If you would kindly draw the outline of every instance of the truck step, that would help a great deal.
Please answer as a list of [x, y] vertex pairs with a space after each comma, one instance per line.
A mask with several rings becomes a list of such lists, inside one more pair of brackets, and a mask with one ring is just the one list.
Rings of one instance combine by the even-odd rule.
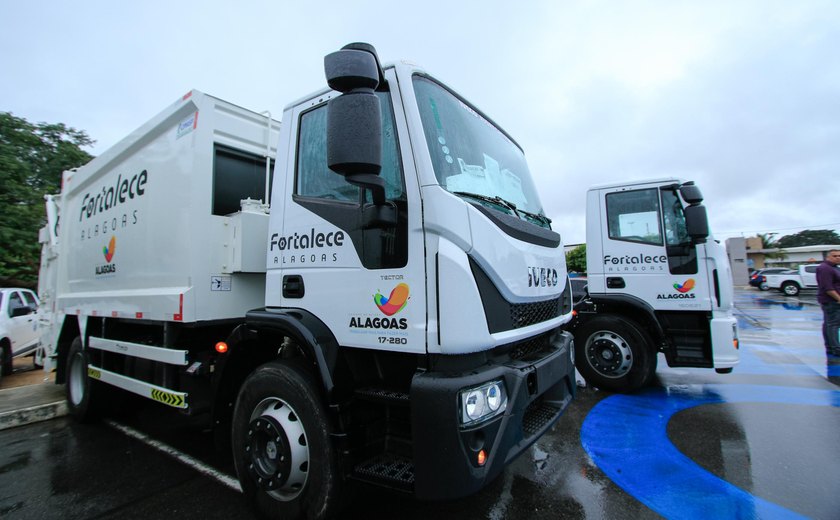
[[523, 432], [528, 436], [532, 436], [538, 433], [549, 423], [559, 416], [560, 409], [547, 403], [534, 402], [526, 410], [523, 419]]
[[403, 392], [381, 388], [370, 387], [355, 390], [355, 395], [361, 399], [372, 402], [383, 404], [402, 406], [408, 407], [410, 403], [409, 394]]
[[412, 492], [415, 478], [414, 471], [414, 464], [409, 458], [391, 453], [385, 453], [376, 456], [355, 466], [352, 476], [358, 480], [385, 486], [402, 491]]

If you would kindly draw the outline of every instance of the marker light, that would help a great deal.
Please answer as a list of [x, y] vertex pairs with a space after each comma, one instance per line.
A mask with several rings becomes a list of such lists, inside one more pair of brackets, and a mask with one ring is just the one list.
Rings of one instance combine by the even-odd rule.
[[488, 419], [503, 412], [505, 408], [507, 400], [504, 388], [502, 381], [497, 381], [475, 388], [461, 391], [460, 395], [461, 405], [461, 422], [465, 425]]
[[226, 342], [220, 341], [215, 346], [215, 350], [219, 353], [226, 353], [228, 350], [228, 346]]
[[481, 450], [480, 450], [477, 456], [477, 462], [479, 466], [483, 466], [486, 462], [486, 453], [484, 449], [483, 449]]

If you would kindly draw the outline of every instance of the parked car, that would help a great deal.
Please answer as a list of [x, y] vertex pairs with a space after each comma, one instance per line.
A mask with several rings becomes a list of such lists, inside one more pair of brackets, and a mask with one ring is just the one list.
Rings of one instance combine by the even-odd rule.
[[790, 270], [786, 268], [766, 268], [760, 269], [754, 271], [750, 274], [749, 285], [757, 288], [763, 291], [768, 290], [768, 286], [766, 284], [766, 275], [783, 273]]
[[34, 353], [39, 346], [40, 338], [36, 313], [39, 303], [37, 295], [29, 289], [15, 288], [0, 288], [0, 377], [11, 374], [13, 358], [29, 355]]
[[817, 289], [816, 271], [819, 264], [808, 264], [806, 265], [800, 265], [796, 271], [792, 270], [786, 272], [775, 274], [769, 274], [765, 276], [767, 288], [776, 289], [788, 296], [797, 296], [802, 289]]

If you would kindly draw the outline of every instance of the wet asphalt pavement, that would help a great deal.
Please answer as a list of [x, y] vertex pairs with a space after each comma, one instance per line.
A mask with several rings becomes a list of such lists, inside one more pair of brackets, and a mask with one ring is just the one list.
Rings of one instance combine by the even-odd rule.
[[[656, 385], [634, 395], [615, 395], [585, 387], [553, 430], [514, 462], [497, 480], [467, 500], [429, 504], [365, 488], [355, 489], [344, 518], [491, 519], [589, 518], [594, 519], [697, 518], [840, 518], [840, 362], [826, 362], [820, 330], [822, 317], [811, 293], [798, 299], [752, 289], [735, 291], [741, 339], [741, 364], [728, 376], [701, 369], [669, 369], [661, 358]], [[225, 479], [200, 473], [195, 462], [180, 460], [108, 424], [77, 425], [67, 418], [0, 431], [0, 519], [81, 518], [251, 518], [240, 496]], [[212, 435], [190, 427], [171, 411], [145, 406], [139, 411], [115, 420], [171, 447], [223, 475], [234, 475], [229, 457], [213, 450]]]

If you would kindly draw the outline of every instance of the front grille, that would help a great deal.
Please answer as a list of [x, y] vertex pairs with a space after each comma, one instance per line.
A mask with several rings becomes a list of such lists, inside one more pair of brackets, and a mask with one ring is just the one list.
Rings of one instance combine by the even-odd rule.
[[510, 350], [509, 355], [511, 359], [520, 360], [526, 360], [533, 357], [542, 357], [535, 354], [540, 354], [550, 346], [550, 338], [548, 334], [544, 334], [518, 343]]
[[560, 315], [560, 310], [561, 298], [539, 302], [524, 304], [510, 304], [510, 310], [511, 320], [514, 329], [520, 328], [550, 320]]

